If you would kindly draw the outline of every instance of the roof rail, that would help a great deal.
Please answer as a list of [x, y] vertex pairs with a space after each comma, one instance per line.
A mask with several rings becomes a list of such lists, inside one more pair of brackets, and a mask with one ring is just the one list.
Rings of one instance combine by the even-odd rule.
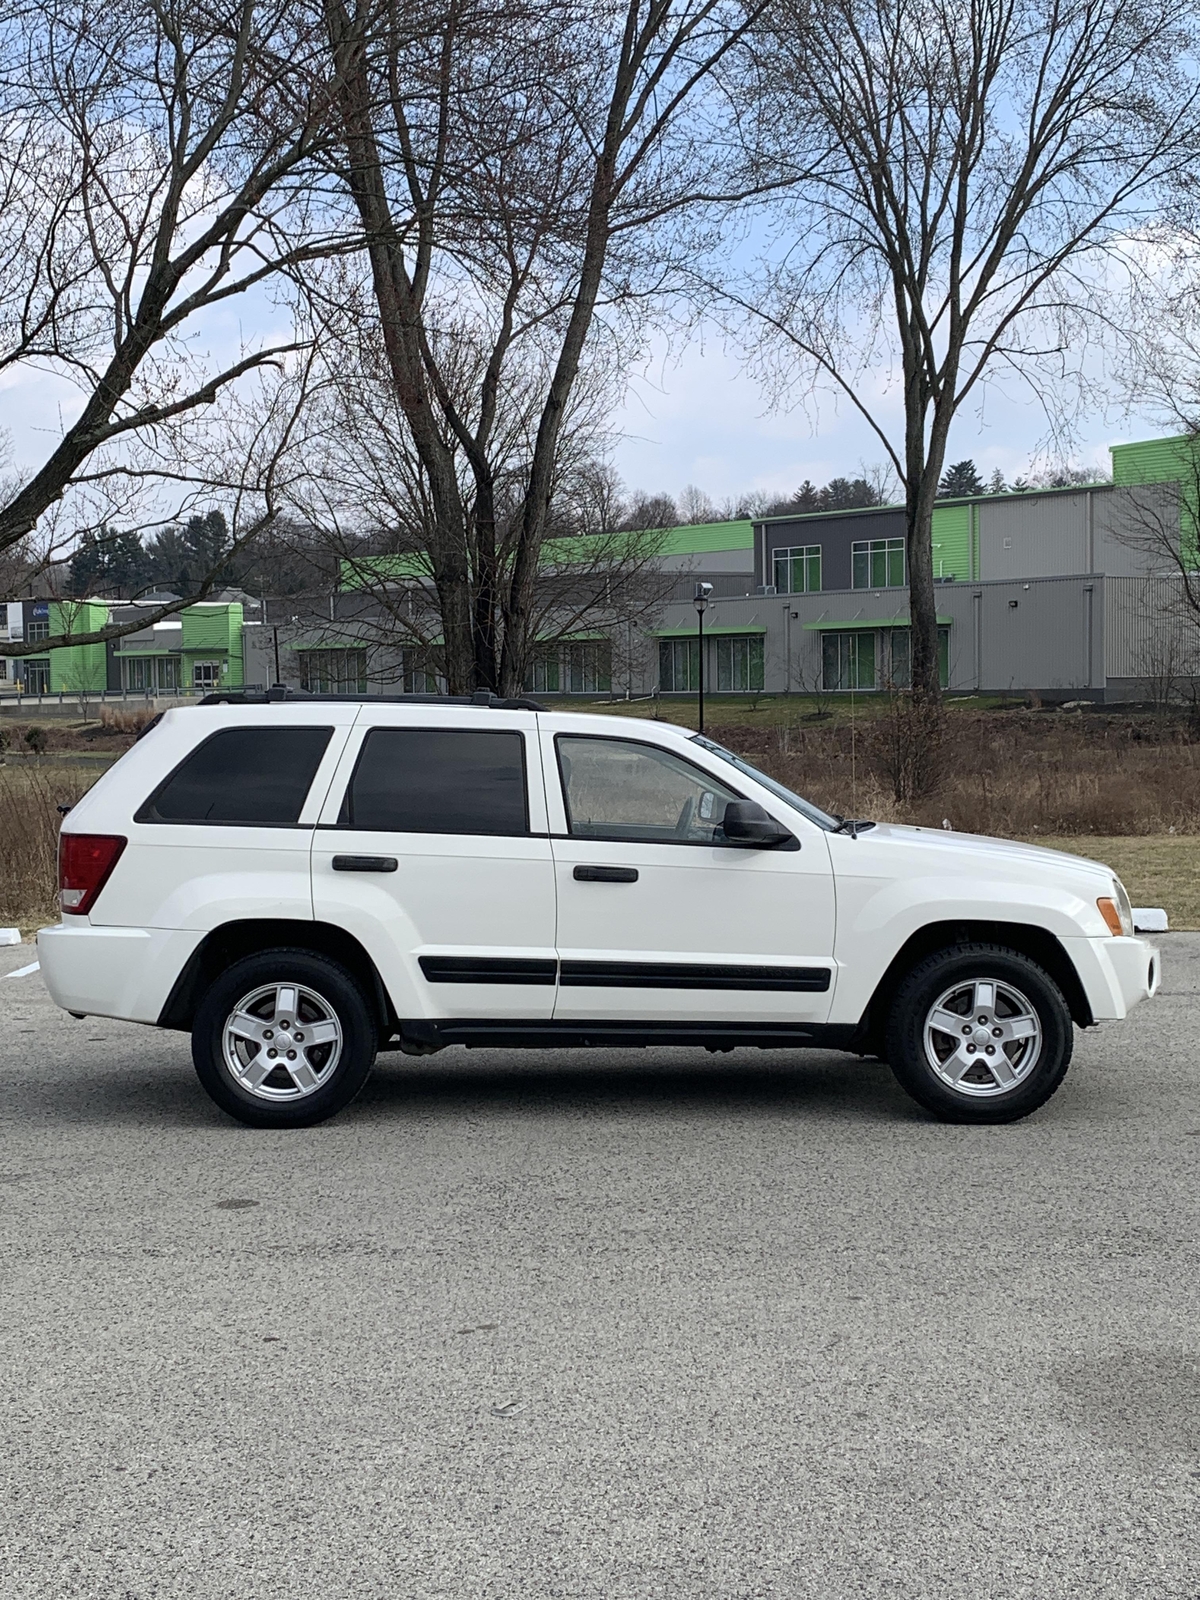
[[267, 689], [256, 688], [218, 691], [206, 695], [197, 703], [201, 705], [259, 705], [288, 702], [295, 703], [431, 704], [441, 706], [483, 707], [488, 709], [547, 711], [547, 707], [534, 699], [523, 696], [508, 698], [498, 696], [489, 691], [480, 691], [468, 696], [452, 696], [422, 693], [401, 694], [339, 693], [311, 693], [276, 684]]

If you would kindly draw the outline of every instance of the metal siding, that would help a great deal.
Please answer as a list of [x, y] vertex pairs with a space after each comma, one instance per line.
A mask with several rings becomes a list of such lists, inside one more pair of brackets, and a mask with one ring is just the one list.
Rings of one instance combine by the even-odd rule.
[[1179, 488], [1173, 481], [1139, 486], [1115, 488], [1096, 495], [1093, 509], [1095, 562], [1096, 570], [1117, 576], [1142, 576], [1169, 566], [1169, 557], [1164, 552], [1140, 542], [1159, 534], [1177, 540], [1179, 525]]
[[976, 502], [979, 525], [979, 581], [998, 581], [1090, 572], [1088, 553], [1086, 493], [1073, 494], [1000, 496]]
[[[1052, 691], [1103, 687], [1101, 631], [1103, 627], [1102, 583], [1086, 577], [1062, 577], [1024, 583], [979, 584], [979, 600], [981, 687], [985, 692], [1018, 692], [1029, 689]], [[1088, 649], [1088, 611], [1091, 606], [1091, 660]]]
[[1182, 604], [1182, 580], [1160, 576], [1128, 576], [1109, 579], [1105, 586], [1105, 668], [1108, 677], [1144, 680], [1151, 676], [1183, 676], [1196, 669], [1195, 623], [1189, 619]]

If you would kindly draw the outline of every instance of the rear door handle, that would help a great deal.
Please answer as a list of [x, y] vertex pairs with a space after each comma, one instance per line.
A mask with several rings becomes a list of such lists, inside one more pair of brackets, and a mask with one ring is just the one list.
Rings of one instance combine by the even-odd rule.
[[335, 855], [332, 859], [332, 867], [334, 871], [345, 872], [367, 872], [388, 873], [395, 872], [398, 868], [398, 861], [396, 857], [365, 855]]
[[573, 872], [574, 880], [588, 882], [631, 883], [638, 881], [638, 870], [628, 867], [576, 865]]

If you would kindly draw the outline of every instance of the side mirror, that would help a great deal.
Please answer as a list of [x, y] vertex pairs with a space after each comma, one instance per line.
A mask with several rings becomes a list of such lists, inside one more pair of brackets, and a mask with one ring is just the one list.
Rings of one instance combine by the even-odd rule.
[[790, 831], [777, 821], [758, 803], [746, 800], [735, 800], [727, 803], [722, 825], [726, 840], [753, 847], [766, 848], [798, 843]]

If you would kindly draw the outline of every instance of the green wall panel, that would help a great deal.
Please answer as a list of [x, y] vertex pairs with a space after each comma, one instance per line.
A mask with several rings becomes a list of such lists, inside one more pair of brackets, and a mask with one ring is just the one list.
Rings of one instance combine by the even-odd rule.
[[[49, 651], [51, 692], [80, 693], [100, 693], [107, 687], [106, 659], [107, 647], [103, 642], [89, 645], [68, 646]], [[48, 617], [51, 635], [64, 634], [68, 636], [97, 630], [108, 622], [108, 605], [94, 601], [71, 601], [50, 603]]]
[[947, 505], [935, 506], [932, 519], [933, 569], [935, 577], [951, 577], [968, 582], [972, 576], [971, 551], [972, 505], [967, 503], [955, 503]]

